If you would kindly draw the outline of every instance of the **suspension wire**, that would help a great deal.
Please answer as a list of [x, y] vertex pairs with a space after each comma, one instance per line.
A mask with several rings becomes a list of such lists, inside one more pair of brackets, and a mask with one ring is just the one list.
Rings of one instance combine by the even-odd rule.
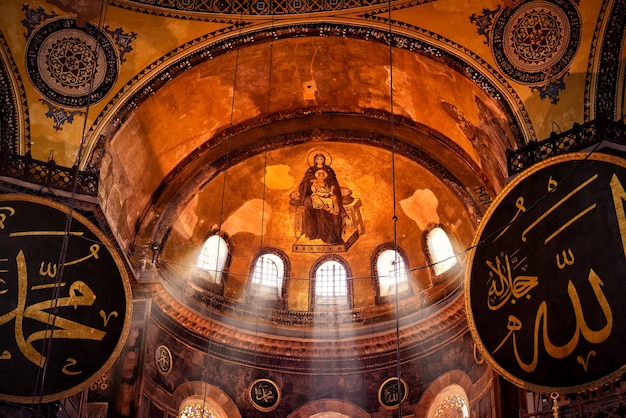
[[[271, 106], [271, 90], [273, 71], [273, 48], [275, 33], [274, 35], [275, 15], [273, 9], [273, 4], [270, 0], [270, 13], [272, 14], [271, 29], [270, 33], [271, 37], [269, 48], [269, 61], [268, 80], [267, 109], [266, 111], [269, 116]], [[260, 243], [262, 249], [263, 247], [263, 239], [265, 208], [265, 201], [267, 189], [266, 185], [267, 175], [267, 149], [264, 154], [264, 163], [263, 186], [262, 202], [261, 221], [261, 226]], [[266, 128], [266, 146], [269, 141], [269, 134]]]
[[[79, 168], [85, 148], [87, 123], [90, 110], [96, 67], [90, 81], [81, 138], [73, 168], [72, 188], [62, 245], [58, 263], [59, 267], [53, 290], [53, 305], [48, 315], [49, 319], [46, 326], [46, 335], [50, 335], [44, 341], [40, 358], [44, 365], [38, 370], [36, 385], [33, 391], [32, 404], [37, 400], [36, 416], [42, 416], [41, 410], [48, 370], [48, 359], [51, 353], [53, 336], [58, 310], [58, 303], [60, 296], [60, 285], [62, 281], [69, 242], [74, 207], [76, 199]], [[395, 166], [395, 124], [393, 94], [393, 72], [391, 0], [388, 0], [388, 29], [390, 93], [391, 175], [393, 202], [393, 244], [397, 266], [398, 261], [397, 240], [397, 212]], [[399, 331], [399, 308], [398, 275], [394, 269], [396, 309], [396, 352], [399, 406], [399, 417], [402, 413], [401, 390], [401, 365]], [[431, 268], [438, 264], [462, 255], [480, 246], [524, 215], [508, 222], [475, 244], [445, 259], [413, 268], [406, 269], [406, 273]], [[229, 129], [232, 129], [234, 117], [236, 82], [238, 73], [239, 47], [236, 51]], [[101, 28], [106, 20], [107, 0], [103, 0], [99, 19], [95, 50], [96, 58], [99, 52], [100, 44]], [[227, 171], [224, 169], [219, 225], [220, 232], [223, 218]], [[264, 167], [264, 185], [262, 205], [261, 248], [263, 241], [263, 223], [266, 189], [265, 185], [267, 162], [266, 152]], [[270, 48], [270, 66], [267, 107], [269, 113], [271, 91], [273, 39]], [[124, 250], [119, 246], [107, 244], [76, 235], [75, 237], [102, 245], [112, 250], [133, 253]], [[210, 355], [213, 318], [213, 309], [211, 305], [209, 335], [207, 350], [207, 363]], [[599, 146], [599, 142], [563, 179], [573, 173], [580, 164], [591, 156]], [[546, 193], [527, 209], [526, 213], [555, 190], [551, 190]], [[160, 262], [171, 265], [194, 267], [160, 258]], [[229, 161], [231, 145], [230, 138], [227, 143], [226, 167]], [[243, 26], [243, 14], [241, 14], [239, 32], [240, 36]], [[250, 276], [250, 274], [228, 272], [233, 275]], [[372, 278], [372, 276], [362, 276], [351, 279]], [[274, 27], [275, 15], [272, 15], [272, 28]], [[301, 280], [311, 280], [309, 277]], [[96, 59], [93, 67], [97, 65]], [[216, 268], [215, 273], [220, 273]], [[205, 383], [205, 395], [207, 390]]]
[[[273, 8], [273, 1], [269, 2], [269, 12], [272, 16], [270, 34], [271, 38], [269, 48], [268, 90], [267, 99], [267, 114], [270, 115], [271, 101], [271, 93], [273, 62], [274, 27], [275, 23], [275, 16]], [[265, 220], [265, 204], [267, 189], [266, 181], [267, 179], [267, 151], [265, 151], [264, 156], [262, 204], [261, 211], [260, 246], [259, 252], [263, 250], [263, 244]], [[253, 367], [257, 367], [258, 341], [259, 314], [260, 306], [256, 305], [257, 313], [255, 317], [254, 357], [253, 362]], [[261, 267], [259, 289], [263, 287], [263, 282], [266, 272], [265, 273], [266, 264], [262, 258], [264, 254], [259, 254], [259, 258], [257, 258], [257, 263], [261, 261]], [[266, 129], [266, 143], [269, 142], [269, 134]], [[256, 265], [251, 267], [256, 271]], [[254, 274], [251, 279], [254, 280]], [[248, 286], [250, 285], [247, 280]]]
[[45, 391], [45, 386], [47, 382], [49, 361], [52, 351], [52, 346], [58, 311], [58, 306], [66, 258], [68, 249], [78, 184], [79, 168], [85, 146], [88, 118], [91, 106], [91, 102], [98, 62], [98, 56], [100, 52], [100, 44], [101, 30], [106, 20], [108, 1], [102, 0], [101, 4], [96, 36], [94, 53], [95, 57], [90, 79], [81, 136], [73, 169], [71, 195], [68, 204], [68, 212], [66, 216], [66, 223], [58, 261], [58, 270], [54, 282], [51, 307], [48, 313], [45, 330], [46, 337], [43, 341], [42, 351], [40, 355], [40, 366], [37, 373], [31, 404], [37, 403], [36, 415], [41, 417], [41, 408]]
[[[558, 187], [546, 192], [532, 205], [528, 207], [526, 211], [516, 218], [505, 223], [501, 226], [475, 244], [471, 245], [460, 251], [456, 252], [448, 257], [437, 261], [406, 269], [407, 273], [430, 269], [437, 265], [461, 256], [473, 250], [478, 248], [496, 236], [503, 230], [509, 227], [514, 223], [528, 215], [534, 207], [556, 190]], [[126, 251], [115, 245], [108, 244], [82, 236], [76, 235], [75, 238], [98, 244], [109, 249], [124, 252], [131, 257], [141, 255], [141, 252], [136, 252]], [[578, 167], [592, 155], [594, 154], [601, 144], [599, 141], [569, 172], [564, 175], [561, 181], [565, 180], [572, 174], [577, 171]], [[185, 268], [193, 268], [196, 266], [165, 259], [160, 257], [160, 263]], [[251, 277], [251, 273], [242, 273], [229, 271], [229, 276]], [[377, 276], [365, 275], [350, 277], [354, 280], [367, 279], [372, 279]], [[308, 277], [291, 277], [290, 280], [312, 280]], [[212, 270], [208, 269], [209, 272], [215, 272], [218, 270]]]
[[[451, 258], [458, 257], [472, 250], [480, 247], [495, 238], [500, 232], [514, 223], [519, 221], [527, 216], [531, 216], [533, 209], [561, 186], [557, 187], [544, 193], [536, 202], [529, 206], [525, 212], [516, 218], [510, 220], [476, 243], [460, 252], [456, 253], [448, 258], [406, 270], [409, 273], [431, 268], [440, 263], [444, 263]], [[595, 153], [602, 143], [598, 142], [576, 165], [559, 180], [559, 185], [563, 184], [563, 181], [570, 177], [573, 173], [577, 172], [580, 166]], [[463, 288], [464, 284], [463, 282], [452, 289], [441, 299], [433, 301], [429, 306], [431, 307], [440, 305], [446, 303], [450, 296], [456, 294], [459, 289]], [[122, 251], [118, 247], [114, 247], [82, 236], [76, 236], [76, 238], [86, 240], [90, 242], [100, 244], [106, 247]], [[161, 261], [165, 264], [182, 267], [192, 268], [194, 267], [183, 263], [179, 263], [162, 259]], [[229, 272], [229, 275], [244, 277], [250, 279], [250, 273], [237, 273]], [[376, 277], [364, 275], [350, 278], [354, 280], [366, 279], [371, 280]], [[302, 280], [311, 281], [311, 277], [303, 278], [298, 278], [294, 277], [289, 280]], [[243, 313], [252, 313], [252, 311], [247, 311], [239, 310]], [[211, 322], [213, 315], [213, 307], [211, 310]], [[217, 301], [211, 300], [211, 306]], [[229, 302], [216, 302], [222, 304], [226, 304]], [[258, 308], [256, 317], [259, 318]], [[398, 332], [398, 328], [396, 328], [396, 333]]]
[[[208, 371], [211, 355], [213, 317], [214, 313], [213, 298], [211, 295], [209, 299], [210, 322], [206, 353], [206, 357], [205, 368], [202, 374], [203, 391], [202, 414], [205, 412], [208, 392]], [[232, 131], [234, 117], [236, 93], [240, 51], [241, 47], [237, 47], [235, 51], [235, 65], [233, 79], [233, 89], [231, 101], [230, 117], [228, 128], [229, 134], [227, 137], [225, 167], [229, 166], [232, 136], [230, 134]], [[227, 181], [227, 168], [222, 173], [223, 174], [218, 229], [218, 237], [222, 239], [222, 228], [224, 212], [225, 193]], [[219, 264], [221, 246], [217, 244], [216, 261], [215, 269], [209, 272], [213, 274], [217, 277], [217, 275], [223, 276], [223, 269], [218, 268], [217, 262]], [[243, 12], [241, 12], [239, 23], [238, 38], [241, 37], [243, 26]], [[158, 260], [162, 263], [166, 260]], [[203, 252], [201, 250], [201, 258]]]
[[392, 0], [388, 0], [388, 32], [389, 60], [389, 88], [390, 134], [391, 156], [391, 177], [393, 212], [392, 220], [393, 226], [394, 269], [392, 269], [395, 285], [395, 320], [396, 342], [396, 368], [398, 407], [398, 416], [402, 417], [402, 401], [403, 393], [401, 377], [400, 317], [399, 306], [399, 275], [397, 269], [399, 262], [399, 257], [397, 239], [397, 204], [395, 166], [395, 122], [394, 105], [393, 60], [393, 37], [391, 13], [392, 11]]

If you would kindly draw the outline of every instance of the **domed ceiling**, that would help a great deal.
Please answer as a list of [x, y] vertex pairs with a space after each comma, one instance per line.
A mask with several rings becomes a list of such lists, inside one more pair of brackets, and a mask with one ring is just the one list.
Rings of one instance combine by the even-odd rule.
[[[476, 400], [491, 383], [487, 367], [474, 361], [461, 299], [465, 257], [483, 213], [507, 182], [507, 152], [600, 115], [623, 114], [619, 90], [606, 88], [609, 71], [623, 83], [623, 70], [609, 52], [623, 38], [617, 31], [622, 2], [458, 1], [164, 1], [120, 0], [83, 3], [53, 0], [1, 5], [2, 69], [5, 101], [14, 105], [3, 111], [2, 140], [9, 152], [66, 167], [76, 166], [97, 178], [97, 191], [79, 198], [82, 207], [95, 208], [134, 273], [134, 291], [151, 301], [150, 324], [143, 335], [150, 356], [160, 344], [169, 346], [184, 367], [167, 377], [146, 360], [147, 396], [156, 403], [162, 390], [171, 401], [187, 382], [204, 380], [199, 370], [209, 357], [225, 361], [205, 367], [213, 373], [235, 373], [239, 387], [258, 370], [281, 372], [285, 383], [297, 385], [291, 372], [330, 376], [337, 367], [345, 373], [373, 372], [360, 384], [375, 395], [377, 382], [394, 368], [401, 353], [411, 365], [412, 405], [445, 368], [454, 365], [473, 381], [465, 386]], [[346, 267], [350, 283], [350, 306], [316, 306], [311, 285], [317, 266], [330, 259]], [[400, 252], [410, 273], [408, 289], [399, 297], [380, 297], [375, 258], [387, 248]], [[285, 278], [278, 297], [270, 303], [251, 294], [250, 281], [261, 253], [275, 254], [285, 265]], [[210, 284], [197, 275], [203, 244], [215, 233], [229, 245], [223, 279]], [[457, 266], [444, 274], [436, 274], [426, 235], [435, 228], [442, 228], [450, 239]], [[316, 187], [330, 190], [315, 203], [323, 207], [334, 194], [341, 221], [310, 220], [304, 196]], [[314, 176], [315, 155], [323, 155], [325, 183]], [[295, 410], [306, 398], [292, 398], [280, 413]], [[354, 394], [352, 401], [371, 411], [378, 406]], [[227, 393], [237, 405], [248, 402], [233, 390]], [[444, 346], [446, 362], [438, 362], [436, 352]], [[601, 63], [608, 71], [603, 73], [593, 70]]]

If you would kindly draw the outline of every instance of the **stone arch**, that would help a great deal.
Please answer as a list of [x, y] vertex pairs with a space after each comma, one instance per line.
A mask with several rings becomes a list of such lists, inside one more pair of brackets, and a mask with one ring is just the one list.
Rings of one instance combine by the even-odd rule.
[[194, 381], [182, 384], [177, 387], [173, 393], [172, 402], [176, 409], [177, 413], [179, 408], [185, 400], [192, 398], [206, 399], [208, 404], [220, 408], [226, 417], [231, 418], [241, 418], [241, 414], [232, 399], [217, 387], [201, 381]]
[[436, 379], [423, 394], [420, 399], [415, 410], [415, 417], [428, 417], [431, 410], [437, 408], [437, 403], [440, 399], [439, 395], [445, 392], [451, 387], [461, 389], [467, 397], [468, 407], [469, 408], [471, 401], [470, 394], [474, 393], [474, 386], [468, 375], [459, 370], [452, 370]]
[[342, 418], [346, 417], [353, 418], [369, 418], [370, 416], [367, 412], [352, 403], [337, 399], [321, 399], [306, 404], [300, 407], [290, 414], [287, 418]]

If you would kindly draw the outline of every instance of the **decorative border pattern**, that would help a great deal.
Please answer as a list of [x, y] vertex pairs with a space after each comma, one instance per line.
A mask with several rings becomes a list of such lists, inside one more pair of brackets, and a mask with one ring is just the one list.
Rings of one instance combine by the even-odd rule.
[[270, 15], [302, 14], [338, 11], [363, 7], [387, 4], [388, 0], [219, 0], [215, 1], [207, 0], [118, 0], [111, 3], [115, 6], [140, 10], [148, 7], [166, 10], [166, 13], [179, 15], [183, 14], [202, 13], [211, 14], [215, 13], [224, 14], [240, 14], [253, 16]]
[[[7, 42], [2, 33], [0, 31], [0, 140], [0, 150], [16, 154], [20, 152], [20, 128], [24, 130], [23, 134], [25, 139], [30, 137], [30, 121], [24, 85], [20, 77], [19, 72], [10, 52]], [[19, 126], [19, 111], [21, 111], [23, 119], [23, 127]], [[30, 150], [30, 140], [26, 144], [28, 153]], [[19, 97], [13, 95], [16, 89]], [[15, 83], [11, 82], [14, 78]], [[18, 99], [20, 103], [18, 106]]]
[[[626, 40], [626, 0], [615, 0], [606, 27], [606, 32], [603, 37], [603, 42], [601, 48], [599, 64], [597, 68], [601, 69], [598, 74], [596, 89], [595, 106], [595, 118], [607, 118], [612, 119], [615, 115], [617, 107], [617, 100], [616, 83], [619, 79], [620, 61], [619, 55], [616, 51], [621, 51]], [[585, 121], [590, 117], [587, 108], [585, 108]], [[588, 102], [586, 94], [585, 103]], [[586, 93], [588, 89], [586, 85]]]

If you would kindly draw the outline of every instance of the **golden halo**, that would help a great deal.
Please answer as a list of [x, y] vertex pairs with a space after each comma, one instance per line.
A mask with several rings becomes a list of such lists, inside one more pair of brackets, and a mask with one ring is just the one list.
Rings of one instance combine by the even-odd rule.
[[315, 164], [314, 159], [316, 155], [321, 154], [325, 157], [325, 162], [326, 166], [330, 166], [332, 162], [332, 158], [330, 154], [326, 151], [321, 149], [314, 149], [308, 154], [307, 159], [307, 160], [309, 167], [313, 167]]

